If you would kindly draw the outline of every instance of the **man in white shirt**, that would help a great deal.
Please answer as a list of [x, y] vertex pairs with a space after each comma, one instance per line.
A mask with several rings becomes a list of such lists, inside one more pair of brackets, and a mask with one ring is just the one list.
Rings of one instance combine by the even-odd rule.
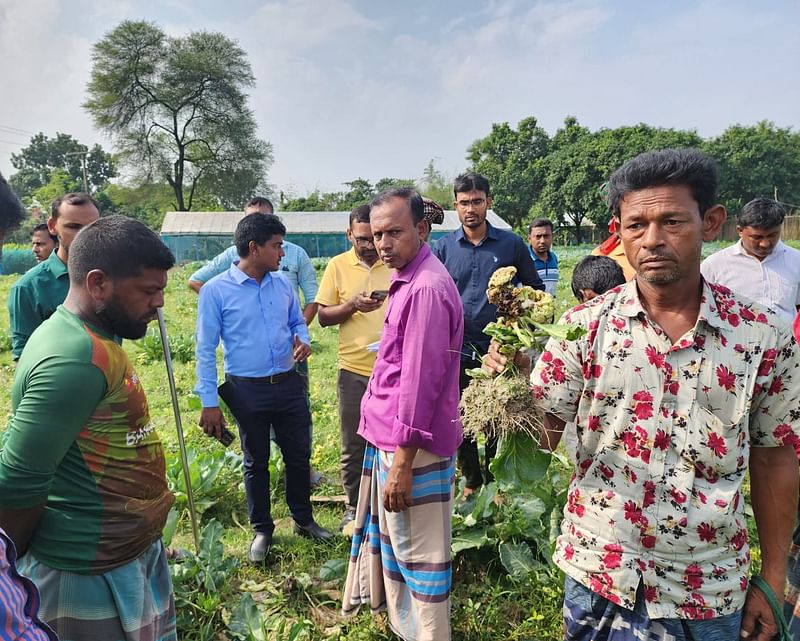
[[737, 217], [737, 229], [740, 239], [736, 244], [715, 253], [704, 260], [701, 265], [702, 275], [707, 281], [725, 286], [735, 293], [751, 299], [773, 310], [788, 323], [792, 323], [800, 307], [800, 251], [786, 245], [780, 239], [785, 210], [781, 204], [772, 199], [756, 198], [745, 205]]

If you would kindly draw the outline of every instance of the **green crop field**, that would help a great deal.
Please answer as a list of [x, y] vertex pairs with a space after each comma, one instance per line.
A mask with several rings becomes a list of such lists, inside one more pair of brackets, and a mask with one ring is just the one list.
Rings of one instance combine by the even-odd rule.
[[[191, 269], [187, 266], [171, 271], [164, 310], [173, 353], [180, 405], [191, 461], [192, 482], [203, 531], [201, 551], [172, 566], [181, 640], [202, 639], [342, 639], [354, 641], [393, 639], [383, 619], [364, 612], [349, 620], [338, 613], [350, 541], [339, 535], [333, 545], [316, 544], [294, 535], [283, 497], [282, 464], [276, 455], [272, 461], [273, 514], [277, 521], [276, 538], [268, 565], [260, 568], [246, 563], [246, 553], [251, 539], [241, 478], [241, 461], [238, 440], [228, 449], [205, 437], [197, 426], [199, 410], [192, 393], [194, 382], [193, 348], [196, 296], [184, 284]], [[454, 533], [453, 639], [466, 641], [558, 639], [561, 627], [561, 575], [547, 559], [569, 473], [562, 457], [555, 455], [537, 497], [516, 497], [495, 492], [493, 486], [466, 505], [457, 500]], [[315, 516], [323, 526], [336, 530], [343, 511], [343, 504], [323, 498], [342, 494], [338, 473], [339, 442], [335, 380], [338, 329], [322, 328], [315, 322], [312, 327], [311, 398], [314, 427], [312, 463], [328, 480], [316, 491]], [[179, 460], [176, 431], [160, 343], [154, 328], [146, 339], [124, 344], [146, 388], [152, 416], [168, 453], [168, 477], [178, 500], [165, 537], [175, 546], [194, 551]], [[7, 314], [1, 314], [0, 325], [0, 386], [9, 391], [0, 398], [0, 411], [10, 416], [10, 392], [14, 371], [10, 355]], [[563, 268], [558, 293], [558, 313], [574, 304], [568, 284], [574, 265], [588, 248], [557, 248]], [[0, 291], [3, 301], [17, 276], [1, 276]]]

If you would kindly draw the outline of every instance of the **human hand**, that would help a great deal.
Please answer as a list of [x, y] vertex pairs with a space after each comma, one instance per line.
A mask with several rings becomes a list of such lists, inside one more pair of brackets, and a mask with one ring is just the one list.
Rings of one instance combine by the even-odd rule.
[[[748, 590], [743, 611], [740, 633], [740, 638], [750, 641], [770, 641], [778, 633], [778, 627], [771, 607], [762, 591], [751, 584]], [[770, 584], [780, 603], [783, 603], [784, 586], [781, 581], [781, 586]]]
[[352, 297], [349, 302], [355, 309], [357, 311], [364, 313], [368, 313], [376, 310], [381, 306], [383, 301], [370, 298], [364, 291]]
[[218, 440], [221, 438], [223, 429], [227, 423], [219, 407], [208, 407], [202, 409], [198, 423], [202, 428], [205, 434]]
[[[502, 373], [508, 365], [508, 357], [500, 352], [500, 344], [493, 339], [490, 343], [487, 353], [482, 359], [482, 369], [491, 375], [496, 376]], [[517, 351], [514, 355], [513, 363], [520, 371], [524, 375], [530, 374], [531, 362], [529, 357], [521, 351]]]
[[306, 360], [311, 353], [311, 349], [309, 345], [301, 341], [298, 335], [295, 335], [293, 341], [293, 358], [295, 362], [301, 362]]
[[413, 470], [410, 460], [406, 463], [399, 461], [397, 455], [388, 473], [384, 485], [383, 498], [384, 508], [389, 512], [401, 512], [413, 506], [412, 491]]

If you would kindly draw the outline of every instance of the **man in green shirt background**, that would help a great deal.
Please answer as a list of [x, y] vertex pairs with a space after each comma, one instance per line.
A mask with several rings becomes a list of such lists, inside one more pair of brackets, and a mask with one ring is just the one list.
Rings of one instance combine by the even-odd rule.
[[109, 216], [86, 226], [74, 240], [69, 257], [70, 288], [64, 303], [35, 330], [19, 360], [12, 389], [12, 414], [5, 447], [0, 453], [0, 525], [12, 539], [21, 556], [17, 567], [36, 584], [42, 596], [40, 615], [63, 641], [93, 639], [112, 641], [146, 638], [155, 641], [176, 640], [174, 600], [161, 533], [174, 498], [167, 486], [163, 449], [151, 418], [142, 384], [120, 343], [122, 338], [140, 339], [163, 303], [168, 271], [175, 259], [156, 234], [141, 222], [121, 216]]
[[70, 192], [52, 202], [51, 209], [51, 216], [47, 222], [49, 232], [58, 237], [59, 247], [47, 259], [31, 269], [18, 280], [11, 288], [8, 299], [8, 306], [12, 336], [12, 354], [14, 361], [18, 360], [28, 340], [33, 332], [41, 323], [52, 315], [58, 305], [64, 301], [69, 287], [69, 280], [67, 270], [67, 262], [70, 246], [77, 233], [85, 226], [99, 218], [99, 211], [93, 199], [86, 193]]

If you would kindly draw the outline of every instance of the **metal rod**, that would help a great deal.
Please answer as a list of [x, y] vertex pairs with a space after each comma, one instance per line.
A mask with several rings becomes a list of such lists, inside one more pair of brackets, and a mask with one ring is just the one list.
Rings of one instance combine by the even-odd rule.
[[157, 314], [160, 335], [167, 372], [178, 438], [179, 447], [192, 528], [195, 547], [195, 553], [200, 554], [199, 532], [192, 488], [181, 417], [173, 368], [164, 318], [163, 309], [158, 307]]

